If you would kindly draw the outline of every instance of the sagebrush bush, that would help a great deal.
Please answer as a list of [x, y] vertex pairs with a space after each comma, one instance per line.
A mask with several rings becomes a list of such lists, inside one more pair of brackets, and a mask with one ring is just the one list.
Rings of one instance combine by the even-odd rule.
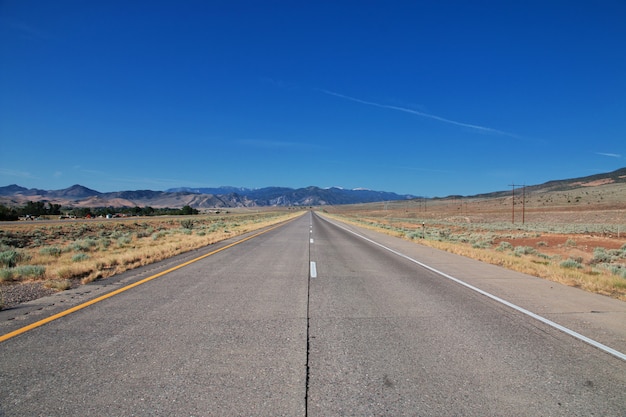
[[0, 252], [0, 265], [4, 265], [6, 267], [11, 268], [16, 266], [20, 262], [24, 262], [30, 260], [30, 255], [12, 249]]
[[79, 252], [87, 252], [89, 251], [96, 246], [97, 246], [97, 241], [93, 239], [89, 238], [85, 239], [83, 239], [75, 241], [71, 246], [72, 250]]
[[193, 229], [194, 225], [194, 221], [191, 219], [184, 219], [180, 221], [180, 224], [183, 229], [189, 229], [189, 230]]
[[131, 242], [132, 239], [130, 237], [126, 236], [122, 236], [117, 239], [117, 244], [119, 248], [123, 247], [127, 245]]
[[15, 275], [12, 269], [8, 268], [2, 268], [4, 269], [0, 269], [0, 281], [5, 282], [13, 281], [14, 279], [14, 275]]
[[529, 246], [516, 246], [514, 250], [514, 254], [515, 256], [528, 255], [535, 254], [537, 253], [535, 249]]
[[511, 243], [504, 241], [502, 241], [496, 249], [497, 250], [503, 252], [501, 251], [511, 250], [513, 249], [513, 245]]
[[39, 265], [21, 265], [23, 266], [18, 266], [14, 268], [15, 275], [19, 277], [26, 278], [39, 278], [44, 276], [46, 270], [45, 266]]
[[40, 255], [42, 255], [46, 256], [47, 255], [56, 257], [60, 257], [63, 252], [64, 251], [60, 248], [56, 246], [46, 246], [48, 247], [41, 248], [39, 251]]
[[90, 259], [89, 255], [88, 255], [84, 253], [80, 253], [72, 256], [72, 259], [71, 257], [72, 262], [79, 262], [84, 261]]
[[594, 249], [592, 262], [595, 263], [610, 263], [612, 259], [612, 257], [604, 248], [600, 247], [597, 247]]
[[560, 263], [560, 266], [564, 268], [573, 269], [578, 269], [582, 268], [582, 264], [576, 260], [570, 258]]

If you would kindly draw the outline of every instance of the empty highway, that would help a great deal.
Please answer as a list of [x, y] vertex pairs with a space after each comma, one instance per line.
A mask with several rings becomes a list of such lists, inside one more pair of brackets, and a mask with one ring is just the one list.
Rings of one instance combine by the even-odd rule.
[[[626, 361], [600, 347], [606, 346], [624, 353], [625, 303], [564, 287], [526, 296], [524, 291], [544, 284], [518, 273], [505, 285], [496, 282], [509, 272], [389, 237], [339, 224], [311, 212], [281, 226], [232, 246], [237, 239], [203, 251], [208, 256], [176, 269], [168, 262], [144, 270], [146, 282], [21, 333], [22, 326], [63, 311], [53, 297], [31, 304], [32, 314], [11, 317], [12, 311], [2, 311], [2, 334], [19, 331], [0, 342], [0, 416], [562, 416], [626, 416]], [[516, 296], [539, 314], [600, 342], [599, 348], [497, 300]], [[502, 287], [499, 297], [489, 297], [419, 264], [439, 260], [458, 280], [473, 279], [472, 286], [490, 274], [499, 275], [485, 283], [490, 294]], [[550, 303], [565, 303], [571, 294], [577, 306], [586, 303], [607, 312], [603, 321], [555, 311]], [[111, 291], [95, 282], [93, 296]], [[90, 298], [84, 295], [64, 303], [76, 305]], [[123, 280], [110, 287], [123, 289]]]

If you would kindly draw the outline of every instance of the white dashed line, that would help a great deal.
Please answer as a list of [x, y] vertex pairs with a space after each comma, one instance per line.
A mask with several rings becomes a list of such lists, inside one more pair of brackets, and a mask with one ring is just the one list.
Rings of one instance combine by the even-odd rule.
[[312, 278], [316, 278], [317, 276], [316, 263], [312, 261], [310, 263], [310, 277]]

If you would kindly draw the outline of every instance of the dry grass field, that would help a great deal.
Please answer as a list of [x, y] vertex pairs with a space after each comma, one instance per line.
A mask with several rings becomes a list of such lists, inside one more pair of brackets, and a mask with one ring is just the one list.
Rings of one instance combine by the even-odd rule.
[[4, 222], [0, 226], [0, 309], [41, 296], [70, 288], [99, 279], [103, 279], [130, 269], [152, 263], [172, 256], [278, 223], [299, 215], [301, 211], [275, 209], [255, 213], [237, 212], [215, 215], [152, 217], [137, 217], [122, 219], [106, 219]]
[[516, 189], [515, 206], [511, 196], [431, 199], [421, 199], [383, 203], [327, 207], [324, 211], [337, 218], [430, 246], [568, 285], [620, 299], [626, 301], [626, 184], [589, 183], [566, 191], [547, 191], [525, 192]]

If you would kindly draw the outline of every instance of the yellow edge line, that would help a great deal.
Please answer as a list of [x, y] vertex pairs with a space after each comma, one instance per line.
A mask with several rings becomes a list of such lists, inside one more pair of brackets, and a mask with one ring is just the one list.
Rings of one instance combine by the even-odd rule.
[[135, 287], [189, 265], [200, 260], [254, 238], [282, 226], [287, 223], [282, 223], [266, 230], [247, 237], [206, 254], [178, 265], [169, 269], [138, 281], [86, 302], [31, 324], [0, 336], [0, 343], [31, 330], [80, 310], [121, 293]]

